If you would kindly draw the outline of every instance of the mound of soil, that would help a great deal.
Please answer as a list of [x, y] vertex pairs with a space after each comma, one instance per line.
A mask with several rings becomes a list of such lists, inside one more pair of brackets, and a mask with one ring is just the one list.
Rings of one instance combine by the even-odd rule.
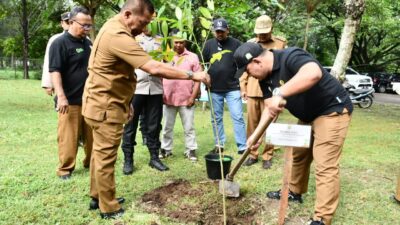
[[[142, 197], [142, 201], [141, 206], [148, 212], [160, 214], [170, 218], [173, 220], [185, 223], [191, 223], [208, 225], [215, 224], [223, 224], [223, 200], [222, 196], [218, 191], [218, 182], [203, 182], [191, 185], [187, 180], [175, 180], [169, 182], [165, 185], [146, 193]], [[238, 198], [230, 198], [226, 199], [227, 220], [227, 224], [263, 224], [257, 220], [257, 214], [260, 213], [262, 203], [258, 200], [243, 197]]]

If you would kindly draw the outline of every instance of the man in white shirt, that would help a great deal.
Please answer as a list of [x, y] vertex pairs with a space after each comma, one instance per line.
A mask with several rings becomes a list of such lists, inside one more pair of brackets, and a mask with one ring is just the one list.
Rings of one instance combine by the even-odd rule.
[[54, 88], [52, 84], [51, 77], [49, 71], [49, 51], [50, 47], [54, 40], [60, 36], [69, 29], [69, 21], [70, 13], [66, 12], [61, 14], [61, 19], [60, 24], [63, 29], [63, 32], [53, 35], [48, 41], [46, 48], [43, 66], [42, 71], [42, 79], [41, 86], [45, 91], [48, 95], [52, 96], [54, 92]]

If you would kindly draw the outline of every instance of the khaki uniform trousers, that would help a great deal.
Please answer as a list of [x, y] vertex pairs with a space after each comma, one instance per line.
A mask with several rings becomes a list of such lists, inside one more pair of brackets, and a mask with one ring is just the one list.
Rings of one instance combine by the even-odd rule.
[[90, 165], [90, 196], [99, 200], [99, 205], [101, 213], [108, 213], [118, 211], [121, 207], [115, 197], [116, 189], [114, 172], [115, 168], [115, 164], [117, 157], [118, 148], [120, 144], [123, 131], [123, 124], [117, 123], [111, 123], [96, 121], [85, 117], [85, 122], [93, 129], [93, 148], [92, 157]]
[[[247, 138], [254, 132], [261, 118], [262, 112], [264, 108], [264, 99], [260, 97], [248, 97], [247, 102], [247, 114], [248, 112], [247, 121], [248, 119], [247, 128]], [[274, 146], [270, 145], [265, 145], [264, 149], [262, 153], [262, 160], [271, 160], [273, 156], [273, 154]], [[259, 154], [257, 149], [253, 149], [250, 153], [250, 157], [254, 159], [257, 159]]]
[[[337, 208], [339, 201], [340, 182], [339, 179], [339, 162], [344, 142], [347, 132], [351, 117], [345, 108], [343, 114], [334, 113], [318, 117], [311, 123], [312, 129], [312, 148], [293, 148], [293, 160], [292, 173], [290, 185], [290, 190], [295, 193], [302, 194], [307, 192], [311, 162], [314, 160], [315, 164], [316, 195], [314, 216], [314, 220], [318, 220], [322, 219], [326, 225], [330, 225], [334, 214]], [[305, 124], [300, 121], [299, 124]]]
[[64, 114], [58, 113], [58, 146], [59, 162], [59, 166], [57, 170], [57, 175], [60, 176], [66, 175], [72, 173], [75, 167], [78, 148], [79, 137], [82, 136], [83, 140], [85, 155], [83, 162], [83, 166], [87, 168], [89, 167], [92, 149], [92, 132], [89, 126], [85, 122], [81, 113], [81, 106], [75, 105], [68, 105], [68, 112]]
[[397, 179], [397, 185], [395, 198], [400, 201], [400, 174]]

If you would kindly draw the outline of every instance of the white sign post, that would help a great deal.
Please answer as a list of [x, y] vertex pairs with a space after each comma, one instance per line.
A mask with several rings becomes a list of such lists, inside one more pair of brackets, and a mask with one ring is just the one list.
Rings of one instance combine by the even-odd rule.
[[285, 151], [284, 158], [284, 169], [282, 186], [281, 193], [279, 213], [278, 224], [283, 225], [284, 223], [287, 208], [288, 204], [289, 184], [289, 180], [291, 176], [291, 170], [293, 157], [292, 155], [293, 151], [293, 147], [300, 147], [307, 148], [310, 146], [311, 134], [311, 126], [307, 125], [280, 124], [277, 123], [271, 123], [266, 132], [266, 143], [277, 146], [284, 146]]

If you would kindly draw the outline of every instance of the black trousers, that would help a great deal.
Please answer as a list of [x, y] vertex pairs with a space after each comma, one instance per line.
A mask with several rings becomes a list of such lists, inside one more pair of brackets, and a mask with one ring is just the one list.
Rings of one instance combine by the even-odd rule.
[[125, 152], [134, 152], [134, 146], [137, 144], [135, 140], [138, 126], [139, 118], [142, 112], [143, 114], [141, 125], [142, 134], [147, 138], [147, 146], [149, 150], [158, 149], [161, 147], [160, 139], [163, 102], [163, 95], [145, 95], [135, 94], [133, 98], [131, 103], [134, 109], [134, 117], [124, 126], [124, 130], [122, 144], [122, 150]]

